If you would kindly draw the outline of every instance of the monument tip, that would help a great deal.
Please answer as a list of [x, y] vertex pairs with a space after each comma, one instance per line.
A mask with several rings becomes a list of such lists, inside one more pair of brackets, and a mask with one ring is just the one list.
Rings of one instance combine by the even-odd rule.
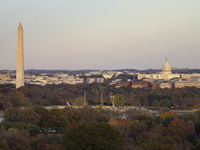
[[22, 26], [21, 22], [20, 22], [18, 27], [22, 27]]

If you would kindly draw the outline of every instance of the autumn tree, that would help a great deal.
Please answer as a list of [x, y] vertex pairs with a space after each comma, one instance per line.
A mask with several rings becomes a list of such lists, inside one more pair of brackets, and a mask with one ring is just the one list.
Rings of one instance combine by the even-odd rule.
[[29, 133], [26, 131], [17, 131], [16, 129], [12, 129], [13, 128], [9, 129], [9, 130], [5, 132], [4, 139], [4, 141], [6, 145], [3, 146], [8, 147], [10, 148], [8, 149], [19, 150], [25, 150], [30, 149], [30, 140]]
[[176, 137], [176, 139], [179, 138], [182, 140], [188, 140], [186, 139], [192, 137], [190, 136], [195, 136], [195, 127], [193, 122], [192, 121], [188, 121], [186, 123], [185, 121], [180, 119], [176, 117], [176, 119], [175, 117], [168, 126], [167, 131], [168, 131], [167, 133], [171, 136]]

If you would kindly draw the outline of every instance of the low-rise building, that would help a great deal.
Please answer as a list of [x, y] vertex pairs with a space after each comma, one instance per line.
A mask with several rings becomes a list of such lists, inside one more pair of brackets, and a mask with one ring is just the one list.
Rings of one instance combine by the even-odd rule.
[[195, 73], [193, 74], [181, 74], [181, 79], [186, 80], [200, 80], [200, 74]]
[[118, 88], [123, 86], [127, 86], [125, 87], [130, 86], [131, 86], [131, 82], [127, 81], [118, 81], [120, 82], [116, 82], [116, 86], [114, 87]]
[[119, 81], [121, 82], [117, 82], [115, 87], [118, 88], [124, 86], [129, 87], [127, 86], [134, 88], [140, 88], [149, 87], [150, 86], [150, 82], [146, 81]]
[[105, 71], [102, 70], [98, 71], [92, 71], [88, 73], [84, 74], [87, 76], [96, 75], [101, 75], [106, 79], [111, 78], [113, 75], [118, 76], [119, 74], [123, 74], [123, 72], [113, 71]]
[[4, 84], [16, 84], [16, 79], [8, 79], [4, 81]]
[[69, 77], [71, 78], [62, 79], [62, 82], [66, 84], [71, 84], [75, 85], [76, 84], [80, 84], [84, 82], [84, 79], [83, 78], [75, 77]]
[[87, 77], [86, 82], [90, 84], [92, 83], [96, 83], [94, 82], [99, 83], [103, 83], [104, 82], [104, 78], [88, 78]]
[[174, 83], [175, 88], [180, 88], [189, 87], [193, 87], [200, 88], [200, 81], [178, 81]]
[[41, 81], [37, 80], [38, 81], [30, 81], [29, 84], [31, 84], [43, 86], [46, 84]]
[[170, 82], [161, 82], [159, 86], [160, 88], [164, 89], [165, 88], [169, 88], [169, 90], [172, 86], [172, 83]]
[[132, 81], [131, 83], [131, 87], [134, 88], [140, 88], [149, 87], [150, 85], [151, 84], [147, 81]]

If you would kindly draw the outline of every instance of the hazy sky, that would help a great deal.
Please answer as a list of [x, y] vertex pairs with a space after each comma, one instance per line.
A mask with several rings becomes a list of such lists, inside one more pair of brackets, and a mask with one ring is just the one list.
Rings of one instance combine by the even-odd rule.
[[164, 63], [166, 57], [168, 57], [169, 64], [173, 67], [179, 67], [200, 68], [200, 0], [0, 0], [0, 69], [16, 69], [17, 35], [17, 26], [21, 20], [24, 31], [24, 43], [25, 69], [64, 69], [68, 70], [83, 69], [135, 69], [147, 69], [151, 68], [160, 69]]

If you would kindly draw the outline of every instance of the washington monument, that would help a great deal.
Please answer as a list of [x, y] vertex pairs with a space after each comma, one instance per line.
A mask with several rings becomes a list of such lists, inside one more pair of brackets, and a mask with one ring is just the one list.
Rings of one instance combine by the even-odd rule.
[[20, 21], [18, 28], [17, 37], [17, 60], [16, 75], [16, 88], [18, 88], [22, 86], [24, 86], [24, 61], [23, 46], [23, 29]]

